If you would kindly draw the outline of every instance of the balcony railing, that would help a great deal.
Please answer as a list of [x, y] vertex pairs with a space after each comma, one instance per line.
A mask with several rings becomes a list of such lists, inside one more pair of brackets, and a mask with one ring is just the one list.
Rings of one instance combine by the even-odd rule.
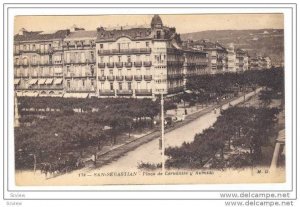
[[105, 63], [98, 63], [98, 68], [105, 68]]
[[115, 79], [115, 76], [111, 75], [109, 75], [108, 77], [107, 75], [107, 80], [112, 81], [116, 80]]
[[114, 96], [115, 95], [115, 91], [113, 90], [107, 90], [103, 89], [99, 91], [99, 95], [102, 96]]
[[117, 68], [122, 68], [123, 67], [123, 63], [121, 62], [116, 62], [115, 64]]
[[114, 67], [114, 63], [107, 63], [107, 67], [109, 68], [113, 68]]
[[152, 63], [151, 61], [144, 61], [143, 63], [144, 67], [151, 67]]
[[72, 87], [73, 88], [66, 88], [66, 91], [69, 92], [74, 92], [77, 93], [75, 92], [87, 93], [93, 92], [97, 91], [93, 88], [89, 88], [81, 87], [76, 88]]
[[124, 80], [124, 76], [116, 76], [116, 80], [119, 81], [123, 81]]
[[98, 79], [100, 81], [105, 81], [106, 80], [106, 76], [99, 76]]
[[170, 94], [174, 93], [178, 93], [183, 91], [184, 89], [184, 87], [183, 86], [179, 86], [179, 87], [168, 88], [168, 93], [172, 93]]
[[130, 68], [128, 67], [132, 67], [132, 62], [125, 62], [125, 67]]
[[126, 81], [132, 81], [133, 80], [133, 76], [131, 75], [126, 75], [125, 78]]
[[133, 91], [131, 90], [117, 90], [117, 95], [132, 95], [133, 93]]
[[86, 63], [89, 64], [95, 64], [96, 63], [96, 59], [90, 58], [92, 59], [86, 59]]
[[97, 51], [98, 55], [102, 55], [115, 54], [146, 54], [151, 53], [151, 48], [135, 48], [133, 49], [120, 49], [104, 50], [99, 50]]
[[142, 62], [140, 61], [136, 61], [138, 62], [134, 62], [134, 66], [137, 67], [141, 67], [142, 66]]
[[152, 79], [152, 75], [144, 75], [144, 80], [147, 81], [151, 81]]
[[142, 75], [135, 75], [134, 78], [136, 81], [141, 81], [142, 79]]
[[135, 92], [136, 96], [151, 96], [152, 94], [152, 90], [150, 89], [136, 89]]

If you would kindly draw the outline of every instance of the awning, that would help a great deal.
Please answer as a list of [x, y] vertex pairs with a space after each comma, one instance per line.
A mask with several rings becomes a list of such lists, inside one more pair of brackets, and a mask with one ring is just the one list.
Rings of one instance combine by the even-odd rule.
[[55, 86], [56, 85], [62, 84], [63, 79], [59, 78], [61, 79], [56, 79], [54, 82]]
[[63, 97], [66, 98], [87, 98], [89, 95], [89, 93], [65, 93]]
[[35, 85], [36, 84], [38, 80], [36, 79], [31, 79], [29, 82], [30, 85]]
[[46, 80], [45, 84], [49, 85], [53, 83], [53, 79], [46, 79]]
[[14, 79], [14, 85], [18, 85], [20, 83], [20, 79]]
[[39, 85], [45, 85], [46, 79], [39, 79], [38, 82]]
[[27, 93], [23, 93], [23, 96], [34, 97], [36, 97], [40, 94], [37, 92], [25, 92]]

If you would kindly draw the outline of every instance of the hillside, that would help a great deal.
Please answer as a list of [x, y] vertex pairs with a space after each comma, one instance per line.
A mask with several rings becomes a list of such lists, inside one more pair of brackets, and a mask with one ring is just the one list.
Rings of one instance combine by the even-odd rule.
[[196, 40], [207, 39], [210, 41], [216, 42], [217, 41], [226, 46], [230, 43], [234, 43], [235, 47], [245, 49], [248, 51], [250, 56], [254, 56], [255, 54], [260, 55], [265, 55], [270, 56], [273, 63], [280, 64], [284, 59], [284, 30], [280, 29], [262, 29], [260, 30], [214, 30], [198, 32], [181, 34], [182, 40]]

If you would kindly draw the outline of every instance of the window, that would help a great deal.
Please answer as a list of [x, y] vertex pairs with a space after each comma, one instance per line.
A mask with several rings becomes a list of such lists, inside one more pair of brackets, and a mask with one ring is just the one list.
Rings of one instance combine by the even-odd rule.
[[140, 55], [136, 55], [136, 61], [139, 62], [140, 60]]
[[32, 50], [36, 50], [36, 47], [34, 43], [32, 46]]
[[85, 84], [85, 79], [82, 79], [82, 85], [84, 88]]
[[67, 66], [67, 73], [70, 73], [70, 66]]
[[104, 70], [101, 70], [101, 76], [104, 76]]
[[131, 69], [127, 69], [127, 75], [131, 75]]
[[119, 82], [119, 90], [122, 90], [122, 82]]
[[127, 62], [130, 63], [131, 61], [131, 56], [127, 56]]
[[128, 82], [128, 90], [132, 90], [132, 86], [131, 82]]
[[114, 90], [113, 83], [111, 81], [110, 86], [110, 90]]
[[113, 76], [111, 75], [113, 75], [113, 70], [109, 70], [109, 75]]
[[103, 63], [104, 61], [104, 57], [102, 55], [100, 58], [100, 62]]
[[139, 68], [137, 69], [136, 70], [137, 75], [141, 75], [141, 71]]
[[113, 57], [111, 56], [109, 56], [109, 63], [112, 63], [113, 61]]
[[119, 69], [118, 72], [118, 76], [122, 76], [122, 69]]
[[118, 56], [118, 62], [120, 63], [122, 59], [122, 57], [120, 56]]
[[150, 82], [146, 82], [146, 89], [148, 90], [150, 87]]
[[136, 42], [136, 48], [140, 48], [140, 42]]
[[137, 83], [137, 88], [139, 91], [140, 88], [140, 84], [142, 83], [138, 82]]
[[146, 42], [146, 47], [149, 48], [149, 42]]
[[94, 73], [94, 65], [91, 65], [90, 68], [91, 74], [93, 77]]
[[67, 80], [67, 88], [70, 89], [70, 80]]
[[161, 38], [161, 31], [157, 31], [156, 34], [156, 38], [159, 39]]
[[94, 51], [90, 52], [91, 58], [91, 60], [94, 60], [95, 58], [94, 52], [92, 52]]
[[104, 88], [104, 84], [105, 83], [101, 82], [100, 89], [103, 90]]
[[94, 86], [94, 79], [91, 79], [91, 86]]
[[103, 49], [103, 44], [100, 44], [100, 49]]

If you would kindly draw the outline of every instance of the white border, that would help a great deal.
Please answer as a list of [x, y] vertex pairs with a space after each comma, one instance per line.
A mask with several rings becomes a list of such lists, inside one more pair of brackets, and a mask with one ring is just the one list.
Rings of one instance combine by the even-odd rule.
[[[9, 56], [9, 79], [4, 81], [5, 91], [7, 86], [9, 91], [9, 102], [13, 104], [13, 60], [12, 56], [13, 42], [13, 19], [14, 15], [55, 15], [112, 14], [150, 14], [159, 13], [159, 14], [202, 13], [284, 13], [285, 19], [285, 40], [286, 96], [286, 136], [291, 138], [291, 120], [292, 110], [289, 106], [291, 105], [292, 87], [295, 94], [295, 86], [291, 87], [292, 78], [296, 81], [296, 76], [292, 77], [292, 69], [291, 42], [291, 36], [292, 30], [290, 9], [275, 8], [275, 9], [259, 8], [263, 6], [278, 7], [285, 5], [254, 5], [252, 4], [248, 6], [259, 7], [255, 9], [247, 8], [243, 9], [239, 8], [233, 9], [228, 7], [242, 7], [245, 5], [222, 5], [228, 8], [215, 8], [211, 9], [205, 8], [183, 8], [186, 7], [192, 7], [193, 5], [172, 5], [172, 7], [179, 7], [176, 9], [163, 8], [171, 5], [150, 5], [152, 8], [156, 6], [161, 8], [151, 9], [147, 8], [141, 9], [127, 8], [120, 9], [116, 8], [110, 9], [87, 8], [83, 9], [86, 5], [75, 5], [79, 9], [67, 9], [69, 8], [51, 9], [10, 9], [8, 14], [9, 22], [9, 28], [8, 32], [9, 42], [8, 41], [10, 54], [4, 54]], [[14, 185], [14, 170], [13, 159], [10, 159], [9, 172], [10, 172], [9, 185], [9, 190], [34, 190], [38, 189], [51, 190], [104, 190], [192, 190], [238, 190], [242, 191], [253, 190], [259, 190], [264, 191], [273, 190], [277, 190], [281, 191], [290, 189], [291, 184], [291, 177], [287, 176], [287, 183], [281, 184], [254, 184], [210, 185], [146, 185], [116, 186], [90, 186], [78, 187], [74, 186], [66, 187], [19, 187]], [[190, 192], [186, 193], [180, 192], [162, 192], [154, 193], [120, 192], [108, 193], [90, 192], [86, 193], [80, 192], [49, 192], [45, 193], [33, 192], [26, 192], [26, 198], [36, 198], [40, 197], [47, 198], [94, 198], [98, 199], [103, 198], [176, 198], [219, 198], [219, 192]], [[7, 132], [5, 127], [5, 139], [9, 144], [9, 157], [14, 157], [13, 140], [13, 107], [10, 105], [7, 112], [7, 106], [5, 106], [5, 119], [8, 111], [10, 125], [9, 132], [10, 136], [7, 139]], [[287, 153], [287, 175], [291, 174], [291, 165], [296, 166], [295, 163], [291, 163], [291, 153]], [[294, 154], [296, 151], [296, 146], [291, 146], [291, 141], [287, 138], [287, 152], [290, 152], [291, 147], [294, 147]], [[27, 5], [22, 4], [13, 6], [33, 7], [36, 5]], [[220, 5], [212, 5], [207, 4], [208, 7], [219, 7]], [[134, 5], [120, 5], [124, 7], [134, 7]], [[293, 70], [295, 76], [295, 62], [296, 58], [294, 56], [294, 66]], [[87, 5], [89, 7], [102, 6], [100, 5]], [[104, 5], [105, 7], [112, 6], [121, 6], [119, 5]], [[6, 77], [7, 70], [4, 70], [4, 77]], [[7, 192], [5, 197], [10, 198]], [[195, 5], [196, 6], [205, 6], [203, 5]], [[6, 162], [4, 166], [6, 170]], [[48, 5], [41, 5], [45, 7]], [[64, 5], [57, 5], [61, 7]], [[51, 4], [50, 6], [56, 6]], [[71, 5], [65, 5], [67, 7]], [[292, 156], [295, 158], [295, 154]]]

